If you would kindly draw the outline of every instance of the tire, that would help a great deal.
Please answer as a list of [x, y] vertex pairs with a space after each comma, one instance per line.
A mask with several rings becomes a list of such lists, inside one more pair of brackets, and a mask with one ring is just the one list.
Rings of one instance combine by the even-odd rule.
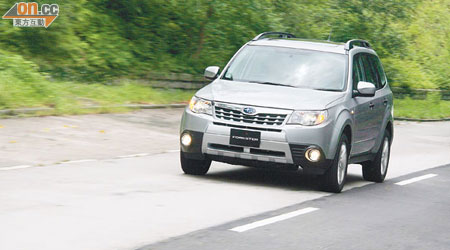
[[384, 133], [383, 139], [379, 149], [373, 161], [367, 161], [362, 163], [363, 177], [367, 181], [377, 182], [379, 183], [383, 182], [386, 176], [388, 168], [390, 155], [391, 139], [390, 133], [387, 129]]
[[348, 165], [349, 151], [350, 151], [348, 137], [343, 133], [339, 142], [335, 157], [330, 168], [327, 171], [322, 177], [322, 185], [321, 190], [328, 192], [340, 193], [345, 185]]
[[207, 159], [201, 160], [189, 159], [184, 156], [183, 152], [180, 151], [180, 160], [182, 169], [185, 174], [194, 175], [205, 175], [208, 171], [210, 167], [211, 164], [211, 160]]

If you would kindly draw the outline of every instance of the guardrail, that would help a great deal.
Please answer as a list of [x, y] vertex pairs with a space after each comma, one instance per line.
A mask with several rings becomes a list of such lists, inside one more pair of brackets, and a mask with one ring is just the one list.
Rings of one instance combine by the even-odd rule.
[[[146, 79], [139, 81], [143, 84], [158, 88], [178, 89], [195, 90], [199, 89], [210, 82], [201, 76], [191, 75], [193, 74], [175, 73], [171, 73], [165, 74], [152, 72], [147, 74]], [[397, 87], [392, 87], [395, 98], [403, 99], [408, 97], [412, 99], [416, 99], [421, 100], [426, 99], [431, 93], [434, 95], [439, 94], [441, 100], [450, 100], [450, 90], [428, 89], [416, 89]]]

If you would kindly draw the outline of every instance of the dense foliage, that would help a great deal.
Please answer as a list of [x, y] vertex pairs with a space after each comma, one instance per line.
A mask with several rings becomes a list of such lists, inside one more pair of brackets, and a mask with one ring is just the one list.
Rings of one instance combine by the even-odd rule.
[[[331, 32], [331, 40], [342, 42], [352, 38], [361, 38], [370, 41], [379, 54], [387, 70], [388, 77], [393, 85], [420, 88], [450, 88], [449, 54], [450, 32], [450, 0], [327, 0], [323, 1], [303, 0], [225, 0], [84, 0], [74, 1], [52, 0], [39, 3], [59, 3], [60, 15], [48, 29], [38, 28], [14, 28], [9, 20], [0, 20], [0, 60], [7, 63], [0, 63], [0, 80], [15, 75], [21, 82], [31, 81], [33, 77], [45, 77], [33, 75], [32, 71], [37, 69], [47, 77], [81, 81], [100, 81], [113, 78], [142, 78], [150, 71], [199, 73], [208, 65], [224, 65], [240, 46], [260, 32], [272, 30], [291, 32], [302, 38], [326, 40]], [[2, 0], [0, 4], [0, 11], [4, 13], [17, 1], [13, 0]], [[13, 73], [19, 70], [31, 72], [22, 75]]]

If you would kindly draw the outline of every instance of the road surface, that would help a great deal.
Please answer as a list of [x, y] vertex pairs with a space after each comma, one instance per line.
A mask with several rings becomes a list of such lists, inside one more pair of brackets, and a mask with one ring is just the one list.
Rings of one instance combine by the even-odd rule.
[[[199, 231], [151, 245], [140, 248], [138, 250], [167, 249], [173, 250], [188, 249], [204, 250], [217, 249], [243, 250], [252, 249], [282, 249], [287, 250], [310, 249], [339, 249], [344, 250], [377, 249], [422, 249], [447, 250], [450, 246], [450, 194], [445, 190], [450, 190], [450, 165], [436, 168], [390, 180], [381, 185], [367, 185], [363, 187], [350, 190], [340, 195], [334, 195], [302, 203], [278, 210]], [[408, 183], [418, 179], [424, 179], [419, 181]], [[402, 181], [407, 184], [401, 185]]]
[[[213, 245], [218, 248], [227, 249], [245, 238], [227, 238], [230, 233], [238, 233], [228, 230], [227, 225], [238, 226], [242, 223], [303, 208], [316, 206], [319, 210], [249, 231], [247, 235], [259, 233], [259, 237], [270, 237], [263, 233], [289, 223], [288, 229], [297, 233], [281, 231], [285, 234], [292, 234], [292, 238], [279, 238], [287, 244], [302, 244], [297, 241], [308, 236], [298, 221], [315, 215], [309, 224], [323, 217], [322, 223], [339, 210], [344, 219], [363, 224], [364, 216], [356, 211], [334, 206], [341, 204], [349, 206], [361, 198], [368, 198], [362, 204], [372, 201], [374, 206], [389, 210], [397, 209], [384, 201], [381, 194], [383, 190], [390, 195], [385, 199], [398, 200], [407, 197], [408, 191], [401, 191], [391, 182], [425, 174], [435, 167], [450, 163], [450, 123], [423, 123], [395, 122], [395, 135], [387, 183], [374, 185], [361, 179], [361, 169], [358, 165], [350, 166], [348, 183], [343, 194], [333, 195], [317, 191], [317, 180], [305, 176], [300, 172], [281, 172], [270, 170], [261, 170], [218, 163], [213, 163], [210, 172], [206, 177], [185, 176], [180, 169], [178, 155], [178, 128], [182, 109], [167, 110], [151, 110], [120, 114], [2, 119], [0, 126], [0, 249], [66, 249], [70, 250], [137, 249], [150, 245], [151, 249], [180, 247], [179, 243], [192, 236], [191, 243], [202, 242], [198, 237], [209, 237], [211, 230], [225, 230], [211, 236], [222, 238], [225, 245]], [[448, 197], [442, 189], [448, 190], [446, 167], [437, 169], [437, 176], [419, 182], [415, 185], [445, 181], [416, 192], [424, 196], [408, 197], [407, 202], [416, 205], [422, 199], [448, 209]], [[428, 226], [434, 233], [422, 239], [438, 241], [445, 227]], [[423, 212], [443, 217], [442, 210], [424, 206]], [[357, 227], [344, 226], [342, 233], [360, 232]], [[358, 239], [369, 235], [357, 235], [353, 241], [355, 248], [362, 243]], [[315, 226], [314, 230], [324, 230], [324, 234], [331, 234], [323, 224]], [[412, 220], [418, 214], [410, 211], [404, 215]], [[441, 217], [420, 221], [426, 225]], [[386, 225], [391, 225], [399, 218], [393, 217]], [[280, 246], [289, 246], [277, 241]], [[259, 240], [256, 236], [248, 240]], [[385, 232], [372, 227], [379, 233]], [[448, 215], [441, 220], [446, 222]]]

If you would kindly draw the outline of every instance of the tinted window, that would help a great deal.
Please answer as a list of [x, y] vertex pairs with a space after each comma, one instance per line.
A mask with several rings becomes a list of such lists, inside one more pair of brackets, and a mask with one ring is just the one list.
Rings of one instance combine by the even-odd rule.
[[353, 63], [353, 71], [352, 75], [353, 83], [353, 89], [355, 90], [357, 89], [357, 85], [359, 81], [364, 81], [363, 73], [361, 67], [361, 54], [358, 54], [354, 56]]
[[236, 57], [232, 62], [224, 74], [223, 79], [237, 81], [260, 83], [267, 83], [267, 82], [301, 88], [305, 88], [340, 91], [344, 89], [347, 72], [347, 55], [316, 51], [277, 47], [263, 46], [246, 46]]
[[379, 88], [382, 88], [386, 83], [386, 77], [380, 61], [379, 58], [374, 55], [370, 55], [371, 62], [375, 69], [376, 69], [378, 78], [379, 78]]
[[376, 56], [371, 54], [367, 54], [367, 57], [371, 66], [371, 69], [373, 73], [374, 77], [376, 81], [376, 85], [377, 89], [380, 89], [382, 87], [381, 80], [376, 64], [377, 58]]
[[363, 54], [365, 55], [362, 55], [362, 59], [364, 71], [365, 81], [368, 82], [372, 83], [376, 86], [378, 87], [378, 80], [377, 78], [375, 69], [372, 66], [370, 62], [369, 58], [367, 54]]

